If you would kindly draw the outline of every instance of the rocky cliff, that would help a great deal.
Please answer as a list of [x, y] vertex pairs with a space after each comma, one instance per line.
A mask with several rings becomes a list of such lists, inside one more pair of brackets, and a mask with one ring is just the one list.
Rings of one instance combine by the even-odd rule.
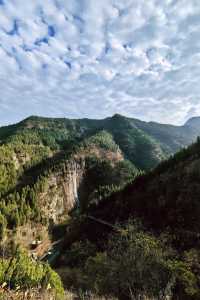
[[[82, 195], [80, 195], [84, 193], [83, 188], [88, 189], [81, 184], [87, 175], [86, 172], [88, 167], [86, 164], [86, 160], [90, 158], [94, 158], [100, 161], [105, 160], [109, 161], [113, 167], [119, 162], [123, 161], [124, 158], [120, 150], [112, 151], [99, 148], [93, 145], [89, 148], [83, 149], [78, 153], [72, 157], [72, 159], [66, 162], [63, 167], [56, 172], [50, 174], [47, 180], [47, 183], [43, 192], [39, 196], [38, 201], [40, 205], [42, 213], [42, 216], [51, 221], [55, 224], [59, 223], [65, 220], [69, 212], [76, 206], [78, 207], [80, 203]], [[80, 185], [81, 187], [81, 193], [80, 190]]]
[[79, 197], [78, 192], [79, 186], [84, 176], [85, 168], [84, 160], [80, 161], [72, 160], [66, 166], [64, 170], [61, 170], [56, 173], [50, 175], [48, 179], [48, 183], [45, 190], [39, 197], [39, 202], [41, 206], [42, 215], [49, 219], [53, 221], [53, 223], [58, 223], [65, 219], [66, 216], [73, 207], [78, 204], [78, 199]]

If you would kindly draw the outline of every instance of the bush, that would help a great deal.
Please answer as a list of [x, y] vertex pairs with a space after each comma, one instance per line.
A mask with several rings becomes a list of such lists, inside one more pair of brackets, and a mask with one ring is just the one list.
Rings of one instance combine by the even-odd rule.
[[107, 253], [99, 253], [94, 257], [89, 258], [86, 265], [85, 270], [88, 275], [90, 288], [95, 292], [102, 295], [110, 295], [118, 297], [120, 299], [141, 299], [138, 297], [145, 296], [151, 298], [169, 294], [169, 288], [174, 281], [174, 278], [168, 262], [168, 257], [166, 251], [160, 241], [159, 241], [151, 235], [139, 230], [130, 222], [125, 228], [123, 228], [117, 233], [112, 236], [109, 242]]
[[57, 299], [61, 299], [64, 295], [64, 290], [60, 279], [57, 273], [52, 270], [49, 265], [33, 261], [25, 252], [18, 249], [15, 256], [11, 258], [7, 259], [0, 259], [0, 285], [4, 284], [5, 285], [14, 290], [17, 289], [24, 290], [22, 289], [39, 288], [50, 289], [56, 293]]

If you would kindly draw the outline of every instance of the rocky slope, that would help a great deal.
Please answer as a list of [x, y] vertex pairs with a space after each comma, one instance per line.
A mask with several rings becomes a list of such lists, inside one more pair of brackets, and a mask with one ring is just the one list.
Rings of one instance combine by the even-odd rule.
[[84, 186], [84, 182], [87, 178], [88, 167], [87, 160], [94, 157], [100, 161], [106, 160], [114, 166], [125, 159], [122, 154], [118, 149], [116, 152], [109, 150], [101, 149], [99, 146], [98, 149], [95, 145], [91, 145], [89, 149], [80, 150], [77, 154], [73, 155], [69, 160], [65, 162], [64, 166], [53, 172], [46, 178], [46, 185], [44, 189], [38, 196], [38, 202], [43, 216], [53, 221], [54, 225], [63, 221], [64, 221], [69, 212], [75, 207], [80, 207], [80, 202], [84, 201], [83, 194], [86, 190]]

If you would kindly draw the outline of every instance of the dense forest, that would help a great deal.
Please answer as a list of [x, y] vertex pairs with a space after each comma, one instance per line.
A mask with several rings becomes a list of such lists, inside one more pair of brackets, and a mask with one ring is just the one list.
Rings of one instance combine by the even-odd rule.
[[151, 298], [165, 299], [166, 295], [171, 295], [173, 299], [200, 299], [200, 239], [200, 225], [199, 218], [200, 206], [199, 202], [200, 192], [199, 184], [200, 140], [187, 149], [183, 149], [168, 160], [163, 162], [154, 169], [135, 178], [134, 182], [127, 185], [124, 189], [114, 192], [109, 196], [92, 203], [85, 214], [73, 220], [70, 231], [67, 235], [65, 250], [60, 260], [60, 266], [66, 265], [67, 269], [62, 271], [66, 286], [81, 286], [87, 290], [89, 288], [100, 294], [104, 294], [116, 296], [120, 299], [140, 299], [141, 294]]
[[[94, 120], [84, 119], [78, 120], [31, 117], [17, 124], [0, 128], [0, 251], [1, 255], [0, 268], [0, 285], [13, 290], [32, 288], [45, 289], [49, 286], [58, 299], [64, 298], [64, 288], [75, 292], [80, 298], [90, 294], [121, 299], [140, 299], [144, 297], [163, 299], [170, 295], [174, 299], [200, 299], [199, 291], [200, 287], [199, 222], [199, 163], [200, 143], [199, 139], [187, 149], [183, 148], [195, 140], [199, 134], [199, 119], [191, 120], [183, 126], [162, 125], [152, 122], [148, 123], [118, 115], [102, 120]], [[183, 149], [173, 156], [181, 147]], [[51, 269], [55, 268], [59, 275]]]

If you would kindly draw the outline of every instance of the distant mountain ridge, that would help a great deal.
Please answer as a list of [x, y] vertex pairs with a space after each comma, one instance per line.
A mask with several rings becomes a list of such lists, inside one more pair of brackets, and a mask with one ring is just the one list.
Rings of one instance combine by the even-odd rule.
[[184, 126], [191, 127], [198, 129], [200, 125], [200, 117], [193, 117], [191, 118], [186, 122]]
[[59, 146], [62, 142], [72, 138], [82, 140], [102, 130], [109, 132], [113, 137], [115, 141], [123, 152], [126, 158], [130, 160], [137, 168], [147, 170], [156, 166], [159, 162], [173, 154], [181, 148], [187, 146], [196, 140], [196, 139], [200, 134], [200, 117], [191, 118], [182, 126], [178, 126], [166, 124], [161, 124], [154, 122], [147, 122], [132, 118], [125, 117], [116, 113], [114, 116], [99, 120], [91, 119], [76, 119], [54, 118], [47, 118], [32, 116], [16, 124], [0, 128], [0, 140], [5, 140], [25, 130], [31, 131], [32, 130], [39, 131], [41, 136], [45, 131], [50, 135], [53, 142]]

